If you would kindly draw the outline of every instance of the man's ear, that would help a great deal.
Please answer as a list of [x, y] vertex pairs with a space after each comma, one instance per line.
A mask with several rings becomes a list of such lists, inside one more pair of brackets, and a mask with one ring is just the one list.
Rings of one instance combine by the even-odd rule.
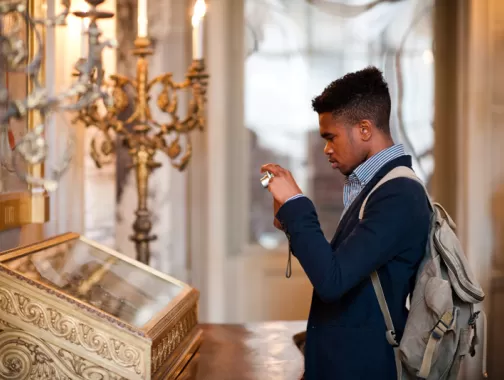
[[372, 125], [370, 121], [366, 120], [362, 120], [359, 125], [359, 132], [360, 136], [363, 141], [369, 141], [372, 135]]

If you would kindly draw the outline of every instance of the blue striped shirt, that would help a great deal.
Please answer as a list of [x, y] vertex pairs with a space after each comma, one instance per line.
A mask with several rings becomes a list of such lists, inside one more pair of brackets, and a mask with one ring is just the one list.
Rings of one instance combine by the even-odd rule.
[[[343, 199], [344, 209], [342, 216], [364, 188], [382, 167], [389, 162], [401, 156], [405, 155], [405, 151], [402, 144], [396, 144], [374, 155], [360, 165], [347, 177], [346, 176], [343, 192]], [[303, 194], [298, 194], [286, 200], [288, 202], [303, 196]]]
[[360, 165], [347, 177], [346, 176], [343, 192], [343, 202], [344, 208], [343, 215], [348, 208], [357, 197], [363, 189], [383, 166], [389, 162], [405, 154], [404, 148], [402, 144], [397, 144], [387, 148], [372, 156]]

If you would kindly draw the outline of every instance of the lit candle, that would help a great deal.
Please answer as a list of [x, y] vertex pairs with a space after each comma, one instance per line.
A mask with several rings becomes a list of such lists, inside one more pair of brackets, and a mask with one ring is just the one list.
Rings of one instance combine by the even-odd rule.
[[147, 13], [147, 0], [138, 0], [138, 14], [137, 23], [138, 37], [147, 37], [148, 22]]
[[199, 60], [203, 58], [203, 19], [205, 15], [206, 11], [206, 4], [204, 0], [196, 0], [193, 11], [192, 22], [193, 29], [192, 36], [193, 58], [195, 60]]

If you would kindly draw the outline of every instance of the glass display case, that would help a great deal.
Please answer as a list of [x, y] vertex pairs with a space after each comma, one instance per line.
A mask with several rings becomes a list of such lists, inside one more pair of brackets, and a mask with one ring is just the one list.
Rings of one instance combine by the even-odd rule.
[[201, 341], [201, 333], [197, 323], [198, 291], [183, 283], [136, 261], [73, 233], [68, 233], [36, 244], [0, 253], [0, 378], [17, 379], [41, 378], [50, 379], [101, 379], [105, 380], [175, 379], [197, 350]]

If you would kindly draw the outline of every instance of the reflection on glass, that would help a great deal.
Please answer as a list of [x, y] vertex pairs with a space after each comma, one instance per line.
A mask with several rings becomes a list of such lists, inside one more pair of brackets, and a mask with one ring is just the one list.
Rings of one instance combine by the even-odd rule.
[[137, 327], [142, 327], [157, 313], [170, 303], [183, 289], [177, 284], [172, 283], [79, 240], [74, 240], [69, 242], [41, 250], [22, 257], [6, 261], [4, 265], [20, 272], [31, 279], [44, 283], [93, 306], [127, 323]]
[[382, 70], [389, 84], [392, 100], [391, 128], [395, 141], [403, 143], [413, 158], [414, 168], [422, 179], [428, 183], [434, 168], [432, 153], [433, 142], [434, 66], [432, 27], [432, 1], [406, 0], [394, 2], [327, 0], [310, 1], [304, 0], [245, 0], [246, 42], [245, 80], [245, 124], [250, 134], [250, 218], [249, 229], [250, 243], [270, 249], [285, 243], [285, 236], [273, 227], [271, 198], [267, 196], [257, 180], [259, 167], [266, 162], [277, 162], [291, 171], [302, 189], [315, 203], [323, 231], [328, 239], [334, 233], [342, 211], [342, 189], [344, 180], [340, 174], [331, 169], [323, 153], [324, 142], [319, 136], [317, 115], [311, 110], [311, 99], [318, 94], [331, 82], [349, 72], [373, 65]]

